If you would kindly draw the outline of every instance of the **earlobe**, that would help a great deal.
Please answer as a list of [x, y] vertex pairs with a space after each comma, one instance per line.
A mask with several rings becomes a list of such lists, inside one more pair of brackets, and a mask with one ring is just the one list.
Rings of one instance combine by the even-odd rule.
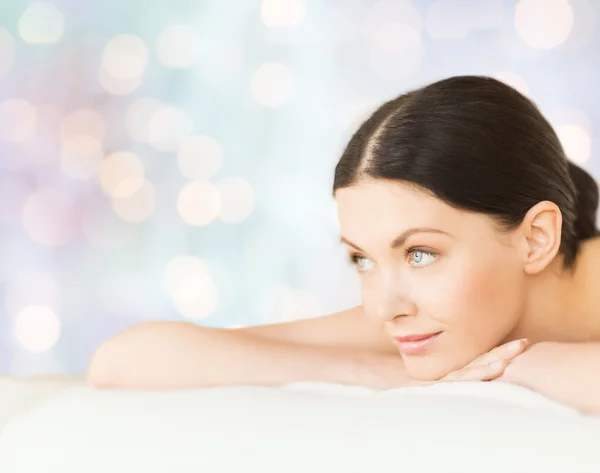
[[524, 270], [529, 274], [536, 274], [544, 270], [554, 259], [560, 248], [562, 221], [562, 215], [559, 208], [553, 202], [547, 201], [541, 201], [530, 209], [523, 220], [522, 227], [527, 247], [527, 252]]

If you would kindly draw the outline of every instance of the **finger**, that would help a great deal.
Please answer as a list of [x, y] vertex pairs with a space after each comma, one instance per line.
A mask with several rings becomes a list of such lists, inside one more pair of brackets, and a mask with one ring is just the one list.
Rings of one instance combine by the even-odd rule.
[[482, 365], [471, 367], [466, 367], [460, 370], [451, 373], [444, 378], [443, 381], [485, 381], [492, 380], [502, 375], [509, 363], [509, 361], [505, 359], [500, 359], [486, 365]]
[[520, 354], [526, 349], [529, 343], [527, 339], [518, 339], [499, 346], [481, 356], [468, 365], [466, 366], [477, 366], [486, 365], [500, 359], [511, 359]]
[[487, 365], [492, 363], [495, 361], [503, 359], [511, 359], [524, 352], [529, 344], [528, 339], [518, 339], [499, 346], [476, 359], [467, 365], [467, 367], [471, 367]]

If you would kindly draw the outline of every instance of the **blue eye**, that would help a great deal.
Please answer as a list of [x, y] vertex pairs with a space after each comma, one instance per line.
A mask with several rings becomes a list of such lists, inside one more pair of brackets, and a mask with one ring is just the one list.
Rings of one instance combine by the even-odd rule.
[[430, 263], [435, 259], [436, 255], [433, 253], [419, 249], [411, 249], [407, 251], [407, 256], [410, 256], [409, 264], [413, 264], [415, 266], [424, 266]]
[[[356, 267], [359, 272], [363, 272], [367, 271], [371, 268], [370, 267], [366, 267], [371, 261], [367, 258], [361, 255], [357, 254], [354, 254], [350, 256], [350, 260], [352, 264]], [[363, 266], [361, 266], [361, 261], [367, 263]]]

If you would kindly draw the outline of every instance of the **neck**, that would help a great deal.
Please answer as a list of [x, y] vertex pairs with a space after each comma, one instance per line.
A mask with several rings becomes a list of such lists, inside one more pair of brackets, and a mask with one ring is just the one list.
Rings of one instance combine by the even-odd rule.
[[592, 300], [591, 282], [598, 279], [598, 273], [594, 276], [593, 272], [597, 273], [588, 262], [590, 258], [585, 255], [587, 250], [584, 245], [581, 250], [578, 260], [572, 268], [567, 269], [563, 268], [563, 259], [558, 257], [541, 273], [530, 278], [527, 283], [527, 293], [521, 319], [515, 329], [510, 335], [510, 339], [521, 338], [527, 338], [533, 343], [544, 341], [581, 342], [600, 339], [600, 317], [593, 310], [599, 306]]

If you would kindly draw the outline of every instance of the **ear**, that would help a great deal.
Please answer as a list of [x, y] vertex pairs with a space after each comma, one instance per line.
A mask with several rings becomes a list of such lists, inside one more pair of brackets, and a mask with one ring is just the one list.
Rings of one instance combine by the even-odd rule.
[[557, 254], [560, 248], [562, 223], [562, 215], [557, 205], [549, 201], [542, 201], [531, 208], [527, 213], [521, 225], [522, 234], [525, 242], [526, 252], [525, 264], [524, 268], [527, 274], [536, 274], [542, 271], [550, 264]]

